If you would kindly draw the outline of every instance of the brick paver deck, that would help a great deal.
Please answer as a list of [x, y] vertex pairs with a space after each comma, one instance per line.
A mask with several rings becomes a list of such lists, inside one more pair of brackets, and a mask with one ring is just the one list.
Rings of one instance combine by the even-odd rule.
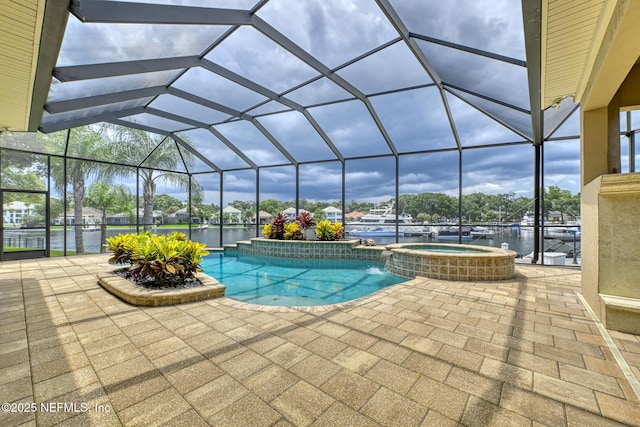
[[[455, 426], [523, 425], [580, 426], [640, 425], [640, 402], [600, 332], [580, 300], [580, 271], [573, 269], [518, 265], [518, 278], [503, 282], [462, 283], [420, 278], [396, 285], [358, 302], [329, 309], [293, 310], [251, 307], [226, 298], [157, 308], [131, 306], [108, 293], [97, 284], [95, 273], [111, 269], [105, 254], [0, 263], [0, 401], [11, 403], [0, 412], [0, 425], [152, 425], [277, 426], [300, 425], [337, 426]], [[640, 378], [640, 337], [608, 331], [635, 376]]]

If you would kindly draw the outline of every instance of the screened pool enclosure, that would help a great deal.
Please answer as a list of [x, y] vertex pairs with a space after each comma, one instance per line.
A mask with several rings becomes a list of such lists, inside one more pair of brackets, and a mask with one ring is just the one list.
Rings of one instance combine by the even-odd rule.
[[[537, 254], [542, 247], [545, 221], [558, 214], [557, 222], [579, 219], [579, 210], [557, 194], [579, 195], [579, 113], [571, 98], [560, 97], [547, 107], [541, 103], [541, 16], [537, 2], [511, 1], [307, 0], [107, 1], [46, 2], [33, 103], [43, 111], [35, 133], [12, 132], [7, 126], [0, 138], [3, 205], [3, 258], [8, 259], [9, 247], [21, 247], [7, 237], [40, 235], [39, 248], [49, 255], [100, 251], [102, 224], [108, 224], [108, 235], [131, 230], [183, 231], [213, 247], [260, 235], [262, 223], [282, 209], [307, 210], [322, 218], [333, 205], [337, 219], [346, 222], [352, 212], [394, 203], [393, 215], [408, 213], [422, 226], [454, 228], [461, 242], [464, 226], [492, 226], [498, 234], [492, 242], [477, 242], [497, 246], [507, 239], [522, 238], [511, 227], [530, 214], [534, 231], [518, 252]], [[626, 143], [640, 118], [624, 114], [621, 146], [633, 170], [633, 144]], [[391, 241], [405, 240], [400, 225]], [[14, 219], [18, 212], [30, 221]]]

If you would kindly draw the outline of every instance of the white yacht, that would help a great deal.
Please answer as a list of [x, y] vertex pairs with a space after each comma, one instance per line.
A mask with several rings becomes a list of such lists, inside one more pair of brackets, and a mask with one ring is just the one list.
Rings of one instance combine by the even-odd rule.
[[396, 223], [398, 226], [398, 235], [402, 236], [423, 235], [425, 232], [423, 227], [414, 223], [411, 215], [405, 213], [399, 214], [396, 222], [396, 216], [393, 212], [393, 202], [381, 208], [376, 208], [372, 209], [358, 221], [350, 222], [345, 224], [346, 233], [352, 236], [362, 236], [366, 237], [381, 236], [395, 236], [396, 232]]
[[495, 232], [487, 227], [483, 226], [474, 226], [470, 228], [470, 233], [474, 238], [487, 239], [493, 239], [495, 235]]
[[555, 226], [546, 226], [544, 232], [544, 238], [551, 238], [569, 242], [572, 241], [581, 241], [581, 231], [579, 227], [571, 226], [572, 227], [560, 226], [561, 227]]
[[[547, 238], [556, 239], [564, 241], [581, 241], [581, 225], [580, 221], [566, 221], [563, 223], [550, 223], [541, 218], [541, 221], [544, 222], [544, 237]], [[527, 212], [520, 223], [520, 231], [530, 232], [534, 231], [534, 221], [533, 214]]]

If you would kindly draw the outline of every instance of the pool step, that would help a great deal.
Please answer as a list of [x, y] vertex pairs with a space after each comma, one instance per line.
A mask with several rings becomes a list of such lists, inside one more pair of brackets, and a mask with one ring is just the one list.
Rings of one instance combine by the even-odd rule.
[[238, 250], [242, 251], [242, 249], [247, 249], [251, 247], [252, 242], [247, 240], [245, 241], [238, 241], [232, 244], [225, 244], [224, 247], [225, 249]]

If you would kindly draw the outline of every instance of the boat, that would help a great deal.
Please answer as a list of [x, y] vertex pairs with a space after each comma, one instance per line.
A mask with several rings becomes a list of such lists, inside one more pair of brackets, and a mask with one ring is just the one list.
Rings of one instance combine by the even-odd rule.
[[[362, 228], [351, 230], [347, 232], [349, 235], [359, 237], [390, 237], [396, 235], [395, 230], [391, 230], [384, 227], [362, 227]], [[405, 235], [403, 231], [398, 231], [398, 236], [402, 237]]]
[[[513, 225], [520, 231], [523, 232], [533, 232], [535, 228], [535, 218], [533, 212], [526, 212], [520, 222]], [[541, 216], [540, 218], [541, 223], [545, 222]]]
[[486, 239], [490, 239], [494, 238], [495, 234], [495, 232], [487, 227], [481, 226], [473, 226], [470, 231], [470, 234], [475, 238]]
[[[580, 241], [581, 228], [581, 224], [580, 220], [568, 220], [562, 223], [558, 222], [551, 223], [541, 217], [540, 219], [542, 223], [540, 227], [544, 226], [544, 238], [558, 239], [564, 241]], [[532, 232], [535, 230], [535, 221], [532, 213], [528, 212], [523, 217], [519, 224], [517, 226], [521, 231]]]
[[208, 229], [209, 225], [208, 223], [202, 223], [199, 225], [199, 229]]
[[458, 227], [444, 227], [446, 228], [441, 228], [435, 233], [434, 237], [438, 240], [458, 240], [461, 234], [462, 240], [469, 240], [475, 238], [471, 233], [471, 229], [465, 227], [460, 231]]
[[[85, 232], [96, 231], [100, 230], [99, 224], [94, 224], [96, 223], [92, 224], [86, 224], [82, 226], [82, 231]], [[72, 226], [70, 230], [72, 231], [76, 231], [76, 227], [74, 226]]]
[[581, 233], [580, 229], [576, 227], [563, 227], [565, 226], [557, 227], [552, 227], [546, 226], [544, 230], [544, 237], [549, 238], [556, 239], [569, 242], [574, 241], [580, 241]]
[[426, 234], [423, 227], [414, 223], [411, 215], [404, 213], [398, 215], [397, 220], [393, 208], [394, 204], [390, 203], [381, 208], [375, 208], [365, 215], [359, 220], [345, 224], [345, 232], [350, 235], [371, 237], [376, 236], [396, 236], [396, 226], [398, 229], [398, 236], [414, 236]]
[[[544, 239], [556, 239], [568, 242], [576, 241], [580, 241], [581, 229], [581, 225], [580, 221], [573, 221], [569, 220], [562, 223], [550, 223], [540, 218], [544, 225]], [[527, 232], [533, 232], [535, 229], [535, 224], [533, 214], [528, 211], [523, 217], [519, 225], [519, 230]], [[540, 226], [542, 229], [542, 224]]]

